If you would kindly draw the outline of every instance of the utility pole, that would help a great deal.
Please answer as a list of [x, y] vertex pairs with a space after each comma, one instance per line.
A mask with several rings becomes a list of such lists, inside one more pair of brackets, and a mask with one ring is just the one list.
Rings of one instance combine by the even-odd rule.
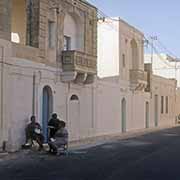
[[153, 70], [153, 65], [154, 51], [154, 41], [157, 40], [157, 36], [150, 36], [151, 44], [151, 59], [152, 68]]

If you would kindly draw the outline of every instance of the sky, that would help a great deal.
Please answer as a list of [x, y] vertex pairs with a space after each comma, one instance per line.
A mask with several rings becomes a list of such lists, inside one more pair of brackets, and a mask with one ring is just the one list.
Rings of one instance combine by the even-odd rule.
[[[179, 58], [180, 56], [180, 4], [180, 0], [87, 0], [93, 4], [107, 15], [113, 17], [120, 17], [126, 21], [130, 24], [136, 27], [146, 35], [144, 36], [157, 36], [159, 41], [174, 55]], [[162, 50], [159, 45], [158, 53], [165, 53], [168, 51]], [[156, 42], [156, 43], [158, 47], [158, 42]]]

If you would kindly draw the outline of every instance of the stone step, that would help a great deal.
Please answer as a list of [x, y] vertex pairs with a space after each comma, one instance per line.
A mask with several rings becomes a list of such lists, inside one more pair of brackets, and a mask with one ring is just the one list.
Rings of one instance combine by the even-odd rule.
[[0, 159], [1, 159], [9, 154], [8, 153], [8, 152], [3, 151], [2, 147], [0, 147]]
[[6, 152], [0, 151], [0, 159], [8, 155], [8, 152]]

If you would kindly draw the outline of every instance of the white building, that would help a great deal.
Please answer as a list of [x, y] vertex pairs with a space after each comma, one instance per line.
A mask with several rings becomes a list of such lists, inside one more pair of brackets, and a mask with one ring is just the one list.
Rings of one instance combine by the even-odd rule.
[[145, 64], [153, 62], [152, 63], [152, 68], [153, 74], [169, 79], [176, 79], [178, 87], [180, 86], [180, 62], [169, 56], [165, 54], [153, 54], [153, 56], [150, 54], [145, 54], [144, 59]]

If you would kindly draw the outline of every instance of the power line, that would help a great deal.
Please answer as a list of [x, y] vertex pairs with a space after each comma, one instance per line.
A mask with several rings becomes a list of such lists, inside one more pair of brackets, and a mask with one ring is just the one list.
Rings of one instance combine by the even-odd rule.
[[166, 51], [169, 53], [167, 54], [169, 54], [177, 60], [179, 58], [171, 51], [159, 40], [157, 40], [157, 41], [162, 48]]

